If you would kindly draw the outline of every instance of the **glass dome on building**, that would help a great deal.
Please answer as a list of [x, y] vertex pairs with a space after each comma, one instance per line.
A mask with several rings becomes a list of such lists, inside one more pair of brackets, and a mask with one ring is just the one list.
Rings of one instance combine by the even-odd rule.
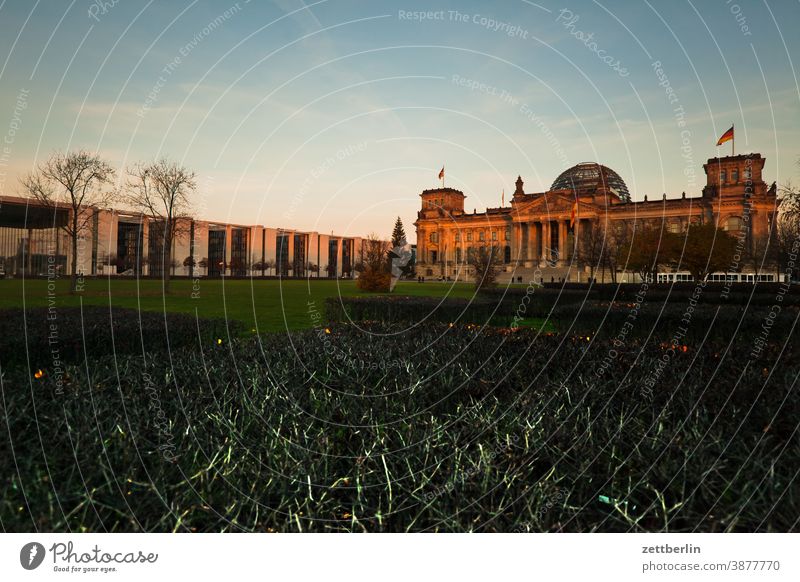
[[630, 194], [624, 180], [612, 169], [594, 162], [584, 162], [567, 169], [558, 176], [551, 186], [551, 190], [573, 190], [579, 193], [592, 191], [602, 184], [611, 189], [623, 200], [630, 201]]

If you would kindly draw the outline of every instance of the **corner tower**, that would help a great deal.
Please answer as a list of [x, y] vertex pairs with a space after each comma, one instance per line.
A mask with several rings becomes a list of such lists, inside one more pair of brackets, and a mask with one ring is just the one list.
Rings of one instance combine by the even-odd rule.
[[767, 187], [762, 178], [762, 171], [766, 160], [758, 153], [742, 154], [709, 159], [703, 167], [707, 177], [707, 183], [703, 190], [703, 196], [708, 197], [720, 196], [724, 198], [748, 196], [763, 196], [767, 191]]
[[461, 191], [451, 188], [439, 188], [435, 189], [425, 190], [420, 194], [422, 200], [421, 215], [427, 218], [433, 218], [440, 216], [462, 215], [464, 212], [464, 205], [465, 195]]

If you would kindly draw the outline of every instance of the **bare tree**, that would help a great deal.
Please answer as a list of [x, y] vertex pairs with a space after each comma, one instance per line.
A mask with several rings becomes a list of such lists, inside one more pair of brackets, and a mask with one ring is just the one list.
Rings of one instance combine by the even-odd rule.
[[[775, 247], [774, 251], [780, 277], [780, 272], [785, 271], [796, 256], [800, 245], [800, 189], [790, 182], [778, 188], [774, 182], [772, 188], [778, 190], [778, 213], [774, 227]], [[796, 272], [792, 270], [792, 280], [797, 278]], [[800, 158], [797, 163], [800, 167]]]
[[[624, 250], [627, 256], [627, 269], [637, 273], [643, 281], [651, 277], [653, 282], [657, 280], [657, 273], [660, 266], [675, 263], [680, 256], [680, 241], [677, 236], [667, 231], [662, 227], [656, 227], [650, 224], [636, 224], [633, 235], [630, 239], [630, 246]], [[693, 236], [699, 231], [692, 231]], [[697, 240], [695, 236], [692, 240]]]
[[196, 259], [191, 254], [184, 259], [183, 264], [184, 267], [188, 268], [190, 277], [194, 277], [194, 270], [197, 265]]
[[596, 269], [602, 270], [607, 261], [607, 256], [611, 242], [606, 230], [599, 221], [592, 221], [590, 228], [586, 231], [582, 231], [578, 245], [578, 257], [580, 266], [588, 266], [590, 270], [590, 277], [594, 278]]
[[609, 271], [612, 284], [617, 284], [617, 273], [625, 270], [630, 256], [633, 226], [626, 221], [616, 221], [612, 224], [606, 222], [606, 237], [607, 249], [604, 254], [603, 261], [604, 266], [603, 275], [603, 283], [604, 279], [605, 270]]
[[[785, 209], [783, 200], [781, 203], [781, 211], [778, 217], [775, 234], [776, 238], [775, 252], [778, 265], [780, 271], [785, 271], [796, 256], [800, 247], [800, 215], [793, 208]], [[792, 277], [797, 278], [796, 274], [792, 271]], [[797, 197], [800, 198], [800, 192]]]
[[72, 247], [70, 293], [75, 293], [77, 286], [78, 241], [84, 231], [88, 228], [96, 208], [106, 206], [110, 200], [113, 193], [109, 186], [115, 174], [115, 170], [98, 156], [82, 150], [77, 152], [55, 153], [45, 162], [20, 180], [23, 191], [44, 206], [50, 208], [54, 214], [60, 209], [68, 208], [70, 214], [66, 223], [60, 226], [70, 238]]
[[501, 260], [501, 251], [499, 247], [495, 246], [486, 247], [482, 246], [472, 253], [468, 254], [468, 262], [475, 270], [474, 276], [475, 286], [477, 290], [491, 287], [495, 285]]
[[709, 274], [721, 271], [726, 271], [731, 264], [737, 248], [737, 240], [722, 229], [717, 227], [713, 224], [691, 224], [682, 239], [683, 247], [681, 252], [674, 252], [671, 261], [677, 270], [685, 269], [689, 271], [696, 282], [704, 281]]
[[386, 241], [379, 238], [376, 234], [372, 233], [367, 238], [362, 241], [362, 258], [363, 262], [367, 268], [372, 268], [376, 270], [384, 270], [388, 272], [390, 244]]
[[749, 244], [744, 255], [744, 259], [752, 268], [756, 276], [756, 281], [763, 270], [773, 268], [778, 264], [779, 246], [778, 234], [776, 230], [773, 232], [761, 233], [750, 236]]
[[362, 241], [361, 257], [357, 287], [363, 290], [377, 292], [385, 292], [390, 290], [391, 280], [391, 269], [389, 255], [390, 243], [379, 238], [376, 234], [372, 233]]
[[196, 176], [194, 172], [169, 160], [162, 159], [150, 164], [138, 164], [128, 170], [127, 195], [128, 201], [132, 206], [148, 216], [159, 225], [162, 247], [160, 255], [156, 260], [160, 261], [164, 292], [169, 291], [173, 241], [188, 229], [192, 215], [190, 198], [196, 187]]

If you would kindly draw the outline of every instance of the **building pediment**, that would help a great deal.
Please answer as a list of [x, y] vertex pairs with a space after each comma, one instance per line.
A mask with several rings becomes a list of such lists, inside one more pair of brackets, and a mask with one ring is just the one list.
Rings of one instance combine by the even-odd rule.
[[[514, 209], [512, 213], [515, 216], [541, 218], [545, 219], [550, 218], [570, 218], [575, 201], [575, 198], [567, 195], [551, 193], [547, 193], [528, 201], [514, 202]], [[586, 218], [597, 214], [598, 208], [596, 205], [579, 200], [578, 205], [577, 214], [581, 217]]]

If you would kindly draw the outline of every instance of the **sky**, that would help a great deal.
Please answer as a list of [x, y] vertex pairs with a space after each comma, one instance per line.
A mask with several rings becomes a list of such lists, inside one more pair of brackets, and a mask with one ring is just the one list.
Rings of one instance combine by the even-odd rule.
[[526, 192], [543, 192], [564, 169], [583, 161], [597, 161], [619, 172], [634, 198], [699, 194], [705, 180], [702, 165], [711, 157], [730, 154], [731, 143], [715, 148], [717, 138], [734, 123], [736, 153], [759, 152], [766, 157], [765, 180], [782, 184], [800, 178], [800, 89], [798, 85], [800, 1], [767, 1], [573, 2], [506, 0], [501, 2], [296, 0], [260, 1], [0, 0], [0, 195], [19, 195], [19, 177], [57, 151], [84, 149], [100, 154], [118, 169], [119, 185], [129, 165], [165, 156], [197, 171], [196, 214], [201, 219], [359, 236], [371, 233], [388, 236], [398, 215], [412, 240], [420, 191], [439, 186], [438, 173], [445, 166], [445, 185], [464, 191], [468, 211], [500, 206], [503, 190], [507, 205], [519, 174]]

